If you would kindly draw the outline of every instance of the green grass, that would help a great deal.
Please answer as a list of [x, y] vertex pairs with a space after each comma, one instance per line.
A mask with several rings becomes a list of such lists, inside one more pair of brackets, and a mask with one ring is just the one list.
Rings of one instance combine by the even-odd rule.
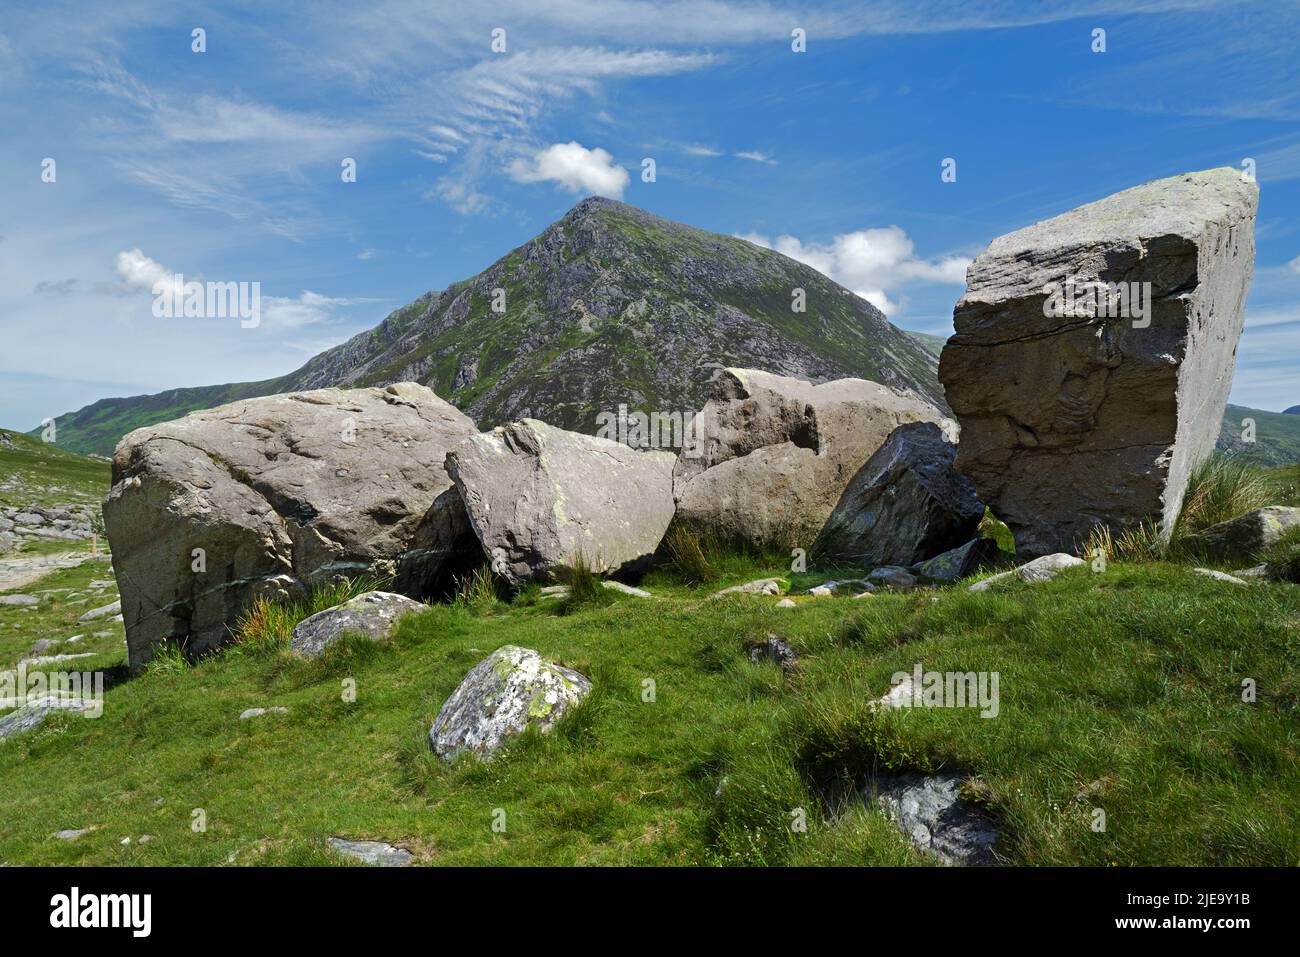
[[[267, 654], [222, 653], [192, 666], [166, 658], [146, 674], [109, 689], [102, 718], [55, 717], [40, 730], [0, 745], [0, 861], [22, 864], [340, 864], [324, 848], [328, 836], [381, 839], [407, 845], [429, 864], [926, 864], [878, 813], [828, 799], [837, 778], [878, 768], [948, 769], [965, 774], [1006, 833], [1001, 851], [1012, 864], [1296, 864], [1300, 835], [1300, 673], [1295, 652], [1300, 619], [1300, 588], [1290, 585], [1228, 586], [1173, 564], [1112, 565], [1103, 575], [1077, 569], [1041, 586], [1014, 584], [979, 595], [955, 588], [868, 599], [800, 599], [797, 610], [776, 609], [772, 598], [706, 598], [720, 584], [789, 570], [756, 564], [704, 586], [684, 584], [669, 571], [654, 572], [645, 583], [661, 600], [624, 599], [558, 610], [527, 592], [516, 601], [445, 604], [403, 621], [390, 642], [343, 641], [315, 663], [295, 661], [276, 646]], [[530, 647], [593, 678], [596, 691], [550, 735], [524, 734], [493, 762], [442, 762], [429, 751], [426, 733], [441, 704], [473, 665], [505, 643]], [[969, 710], [921, 709], [877, 715], [867, 705], [918, 660], [928, 669], [1000, 672], [1001, 714], [988, 720]], [[802, 657], [794, 674], [745, 660], [745, 642], [772, 632], [787, 638]], [[288, 706], [290, 714], [239, 721], [244, 708]], [[50, 839], [57, 829], [96, 826], [74, 843]], [[1108, 812], [1106, 833], [1089, 828], [1093, 805]], [[1250, 677], [1259, 688], [1255, 704], [1241, 702], [1241, 682]], [[790, 831], [791, 811], [806, 810], [809, 833]], [[506, 810], [506, 833], [490, 828], [497, 807]], [[206, 832], [190, 829], [195, 808], [206, 813]], [[343, 700], [348, 679], [355, 682], [356, 701]], [[1091, 784], [1095, 797], [1073, 800]]]
[[66, 505], [76, 503], [102, 501], [109, 484], [110, 466], [108, 462], [84, 457], [65, 450], [59, 443], [46, 443], [29, 435], [0, 429], [0, 491], [0, 506], [25, 507], [37, 505]]

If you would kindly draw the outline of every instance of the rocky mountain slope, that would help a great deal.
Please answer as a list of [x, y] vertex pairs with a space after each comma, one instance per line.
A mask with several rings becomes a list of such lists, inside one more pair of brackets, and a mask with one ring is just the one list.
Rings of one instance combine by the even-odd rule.
[[[911, 391], [946, 409], [935, 375], [936, 357], [864, 300], [804, 264], [745, 241], [672, 222], [616, 201], [591, 197], [577, 204], [565, 217], [476, 276], [425, 296], [391, 314], [379, 326], [319, 355], [291, 374], [268, 381], [173, 390], [150, 396], [103, 400], [57, 420], [61, 446], [78, 451], [110, 454], [118, 439], [129, 430], [241, 398], [331, 386], [372, 386], [412, 380], [431, 387], [486, 428], [529, 415], [575, 431], [595, 432], [597, 412], [617, 413], [620, 403], [632, 410], [691, 413], [705, 402], [713, 370], [734, 365], [812, 380], [861, 377]], [[806, 312], [792, 310], [793, 290], [805, 290]]]

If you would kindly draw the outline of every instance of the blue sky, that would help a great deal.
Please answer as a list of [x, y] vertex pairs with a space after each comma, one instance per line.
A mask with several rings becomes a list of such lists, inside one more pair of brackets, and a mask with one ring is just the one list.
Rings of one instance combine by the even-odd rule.
[[[574, 2], [301, 4], [135, 2], [18, 4], [0, 2], [0, 425], [25, 429], [101, 397], [281, 375], [426, 291], [471, 275], [543, 229], [587, 193], [604, 192], [681, 222], [765, 241], [814, 265], [883, 306], [900, 327], [948, 334], [965, 263], [997, 235], [1152, 178], [1254, 159], [1261, 190], [1257, 268], [1231, 401], [1277, 411], [1300, 401], [1300, 6], [1215, 2], [870, 3]], [[155, 319], [149, 283], [176, 272], [190, 279], [261, 282], [264, 319], [255, 330], [229, 320]], [[357, 182], [340, 181], [343, 158], [357, 160]], [[941, 182], [940, 163], [957, 160], [957, 182]], [[791, 51], [793, 28], [807, 31], [807, 52]], [[193, 28], [206, 30], [206, 53], [191, 51]], [[656, 182], [640, 180], [643, 158], [655, 158]], [[1091, 52], [1095, 28], [1106, 30], [1106, 53]], [[55, 159], [56, 181], [41, 182], [43, 159]], [[506, 52], [492, 52], [493, 29], [505, 29]]]

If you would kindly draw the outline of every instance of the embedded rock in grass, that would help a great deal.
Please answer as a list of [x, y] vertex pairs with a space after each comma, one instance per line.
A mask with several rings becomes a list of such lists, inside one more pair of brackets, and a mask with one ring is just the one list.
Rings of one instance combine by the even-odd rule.
[[956, 448], [945, 439], [939, 427], [930, 422], [919, 422], [898, 427], [851, 479], [811, 549], [819, 561], [840, 564], [888, 564], [908, 566], [968, 541], [974, 534], [985, 511], [970, 480], [955, 470]]
[[880, 775], [865, 785], [860, 792], [864, 800], [873, 802], [889, 816], [916, 847], [948, 865], [991, 865], [996, 863], [993, 850], [999, 835], [994, 823], [984, 811], [961, 796], [961, 779], [951, 774], [924, 776], [918, 774]]
[[521, 733], [531, 724], [546, 732], [570, 709], [584, 699], [591, 689], [591, 683], [586, 676], [542, 658], [536, 651], [505, 645], [474, 667], [443, 705], [429, 732], [430, 743], [435, 753], [448, 760], [463, 752], [475, 753], [487, 761], [510, 738]]
[[536, 420], [525, 419], [467, 439], [447, 454], [446, 465], [467, 508], [469, 521], [494, 571], [513, 583], [567, 578], [580, 560], [597, 573], [633, 572], [647, 566], [673, 517], [672, 472], [674, 459], [669, 452], [641, 452], [618, 442], [559, 429]]
[[956, 430], [936, 407], [916, 395], [862, 379], [841, 379], [819, 384], [750, 369], [725, 369], [715, 379], [713, 396], [697, 415], [675, 467], [674, 478], [678, 517], [691, 527], [699, 528], [724, 540], [759, 548], [792, 546], [812, 541], [831, 513], [850, 479], [899, 425], [926, 420]]
[[916, 577], [906, 569], [898, 566], [883, 566], [873, 570], [867, 577], [870, 583], [898, 590], [908, 590], [914, 587], [917, 583]]
[[1221, 559], [1232, 557], [1252, 557], [1275, 543], [1289, 530], [1300, 526], [1300, 508], [1277, 506], [1266, 506], [1214, 525], [1185, 539], [1189, 548], [1210, 558]]
[[0, 718], [0, 740], [37, 728], [50, 716], [59, 712], [67, 712], [78, 713], [95, 710], [99, 705], [94, 702], [78, 698], [66, 698], [52, 695], [27, 702], [10, 713]]
[[103, 507], [126, 626], [130, 666], [137, 670], [165, 643], [182, 644], [191, 657], [227, 641], [236, 618], [262, 593], [283, 594], [341, 578], [398, 576], [400, 589], [416, 596], [435, 591], [478, 550], [442, 462], [449, 448], [477, 432], [472, 420], [421, 385], [402, 383], [381, 388], [327, 389], [245, 400], [132, 432], [120, 442], [113, 463], [113, 487]]
[[1011, 570], [996, 574], [973, 584], [966, 589], [970, 592], [981, 592], [987, 590], [995, 583], [1006, 580], [1014, 576], [1025, 582], [1040, 582], [1052, 580], [1060, 572], [1069, 568], [1077, 567], [1086, 564], [1083, 560], [1065, 553], [1057, 553], [1041, 557]]
[[269, 714], [280, 715], [286, 715], [289, 713], [287, 708], [282, 706], [275, 706], [268, 708], [257, 707], [247, 709], [239, 715], [239, 720], [247, 720]]
[[1222, 582], [1240, 585], [1247, 585], [1248, 582], [1240, 578], [1230, 574], [1216, 570], [1198, 567], [1193, 569], [1194, 573]]
[[23, 594], [0, 596], [0, 605], [17, 606], [30, 606], [37, 605], [40, 601], [39, 597]]
[[122, 613], [122, 606], [120, 601], [113, 603], [90, 610], [80, 616], [79, 621], [92, 621], [98, 619], [117, 615]]
[[766, 578], [724, 588], [709, 596], [715, 598], [731, 594], [746, 594], [775, 595], [780, 594], [784, 583], [782, 579], [772, 578]]
[[1178, 516], [1191, 470], [1212, 451], [1219, 436], [1254, 263], [1254, 227], [1259, 189], [1234, 168], [1179, 175], [1135, 187], [994, 240], [969, 268], [966, 292], [953, 313], [956, 332], [943, 349], [938, 375], [963, 429], [956, 465], [973, 479], [980, 496], [1013, 531], [1018, 550], [1029, 556], [1060, 552], [1084, 541], [1096, 525], [1122, 530], [1156, 516], [1166, 537]]
[[785, 674], [791, 674], [796, 667], [798, 657], [796, 653], [787, 641], [773, 634], [768, 634], [765, 639], [753, 643], [748, 646], [747, 652], [748, 660], [755, 665], [765, 660], [775, 662]]
[[401, 595], [380, 591], [370, 591], [357, 596], [339, 605], [314, 614], [300, 622], [294, 629], [290, 647], [293, 653], [304, 658], [315, 658], [346, 633], [358, 634], [376, 641], [383, 640], [390, 634], [397, 619], [406, 614], [423, 610], [426, 606]]
[[409, 850], [378, 841], [357, 841], [331, 837], [328, 842], [331, 848], [338, 853], [357, 859], [366, 864], [384, 867], [402, 867], [409, 866], [415, 857]]
[[912, 566], [912, 571], [926, 578], [941, 582], [953, 582], [973, 574], [997, 559], [999, 552], [996, 542], [987, 538], [977, 538], [963, 545]]

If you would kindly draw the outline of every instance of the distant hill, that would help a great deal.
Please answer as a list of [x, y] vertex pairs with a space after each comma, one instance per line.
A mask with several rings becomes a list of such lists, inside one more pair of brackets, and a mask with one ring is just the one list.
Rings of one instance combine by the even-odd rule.
[[1300, 405], [1296, 405], [1288, 408], [1284, 410], [1282, 414], [1296, 414], [1300, 415]]
[[[868, 302], [804, 264], [747, 241], [678, 224], [617, 201], [589, 197], [536, 237], [473, 277], [399, 308], [373, 329], [317, 356], [287, 376], [261, 382], [177, 389], [155, 395], [105, 399], [57, 419], [60, 445], [75, 451], [111, 454], [118, 439], [132, 429], [242, 398], [329, 386], [372, 386], [407, 380], [424, 383], [472, 416], [482, 429], [529, 415], [576, 431], [593, 432], [601, 410], [694, 411], [706, 400], [713, 370], [736, 365], [815, 380], [857, 376], [913, 391], [947, 409], [936, 376], [936, 358]], [[806, 312], [791, 309], [794, 289], [804, 289]], [[494, 290], [504, 291], [504, 311], [494, 310]]]
[[[1300, 415], [1291, 412], [1277, 413], [1231, 405], [1226, 407], [1223, 430], [1217, 446], [1220, 450], [1246, 454], [1262, 464], [1276, 466], [1300, 463]], [[1255, 426], [1255, 443], [1246, 443], [1242, 438], [1244, 419], [1253, 419]]]

